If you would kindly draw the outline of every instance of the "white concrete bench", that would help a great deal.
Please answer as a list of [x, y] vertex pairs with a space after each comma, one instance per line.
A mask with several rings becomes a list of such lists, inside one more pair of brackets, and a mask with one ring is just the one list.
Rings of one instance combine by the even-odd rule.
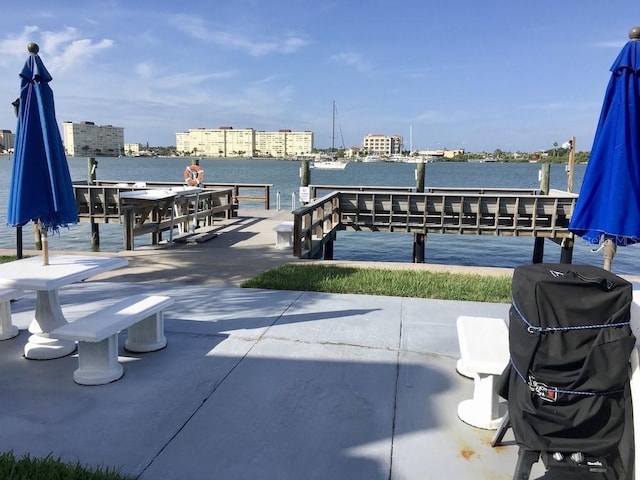
[[292, 248], [293, 244], [293, 234], [294, 222], [290, 221], [279, 223], [274, 229], [276, 233], [276, 243], [275, 247], [278, 249], [283, 249]]
[[25, 293], [21, 290], [10, 288], [0, 288], [0, 340], [4, 340], [12, 338], [18, 335], [19, 329], [12, 324], [11, 301], [21, 298]]
[[503, 372], [509, 361], [508, 325], [504, 319], [484, 317], [460, 316], [457, 320], [457, 331], [461, 356], [456, 369], [464, 375], [469, 376], [474, 379], [474, 389], [473, 398], [461, 402], [458, 406], [458, 416], [463, 422], [478, 428], [493, 430], [498, 428], [506, 411], [506, 404], [502, 403], [494, 390], [495, 378]]
[[164, 335], [164, 323], [163, 310], [174, 303], [171, 297], [161, 296], [135, 295], [73, 322], [66, 324], [50, 332], [49, 336], [54, 338], [77, 341], [79, 367], [74, 373], [74, 382], [84, 385], [97, 385], [104, 384], [120, 379], [123, 374], [123, 367], [118, 361], [118, 332], [128, 328], [128, 336], [124, 346], [126, 350], [134, 352], [152, 352], [166, 347], [166, 339]]

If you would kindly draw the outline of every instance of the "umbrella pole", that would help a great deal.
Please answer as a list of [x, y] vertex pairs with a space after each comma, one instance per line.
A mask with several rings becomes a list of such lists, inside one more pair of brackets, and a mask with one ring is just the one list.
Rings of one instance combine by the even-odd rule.
[[40, 229], [39, 227], [40, 233], [42, 246], [43, 258], [43, 265], [45, 266], [49, 265], [49, 261], [48, 240], [48, 234], [47, 229], [40, 225]]
[[603, 268], [608, 271], [611, 271], [611, 264], [614, 257], [617, 249], [616, 244], [613, 240], [609, 238], [605, 238], [603, 251], [604, 263]]

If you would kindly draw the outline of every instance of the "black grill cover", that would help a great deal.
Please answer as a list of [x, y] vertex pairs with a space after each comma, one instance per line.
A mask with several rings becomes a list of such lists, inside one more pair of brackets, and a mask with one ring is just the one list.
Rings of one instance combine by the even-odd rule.
[[629, 322], [633, 285], [616, 275], [594, 266], [563, 264], [531, 264], [514, 269], [512, 284], [513, 302], [510, 311], [509, 342], [511, 361], [498, 383], [498, 393], [508, 401], [509, 417], [516, 441], [521, 447], [544, 452], [579, 452], [596, 456], [606, 456], [614, 453], [623, 433], [624, 423], [624, 396], [629, 384], [628, 363], [635, 340], [629, 325], [609, 326], [615, 324]]

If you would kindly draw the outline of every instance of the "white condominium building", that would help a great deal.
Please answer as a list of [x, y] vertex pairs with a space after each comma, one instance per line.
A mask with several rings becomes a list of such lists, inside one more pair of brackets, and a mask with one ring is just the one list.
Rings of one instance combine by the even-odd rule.
[[7, 151], [13, 150], [15, 141], [15, 134], [8, 130], [0, 130], [0, 153]]
[[66, 120], [63, 124], [63, 141], [66, 154], [70, 156], [118, 156], [123, 154], [124, 142], [124, 129], [121, 127], [116, 127], [109, 125], [98, 126], [93, 122], [85, 121], [78, 123], [73, 123]]
[[363, 144], [363, 148], [367, 154], [378, 155], [390, 155], [402, 153], [403, 147], [403, 136], [395, 135], [390, 136], [381, 134], [369, 134], [364, 137]]
[[224, 126], [216, 129], [201, 128], [193, 129], [176, 134], [176, 149], [178, 153], [197, 156], [218, 157], [279, 157], [308, 154], [313, 150], [313, 133], [308, 131], [300, 132], [293, 132], [289, 130], [282, 130], [275, 132], [256, 131], [252, 128], [238, 129], [228, 126]]

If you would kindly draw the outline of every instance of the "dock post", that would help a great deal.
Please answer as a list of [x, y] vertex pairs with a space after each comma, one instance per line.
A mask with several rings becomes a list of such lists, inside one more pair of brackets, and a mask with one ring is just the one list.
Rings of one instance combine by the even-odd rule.
[[309, 189], [310, 179], [310, 175], [309, 160], [302, 160], [300, 168], [300, 184], [299, 199], [302, 206], [310, 201]]
[[569, 160], [567, 166], [567, 172], [568, 176], [567, 181], [567, 191], [573, 193], [573, 186], [575, 163], [576, 141], [576, 137], [572, 136], [571, 140], [568, 142], [570, 143]]
[[125, 250], [134, 250], [134, 231], [133, 233], [134, 226], [135, 216], [132, 208], [123, 208], [124, 220], [124, 246]]
[[564, 238], [561, 243], [561, 247], [560, 264], [572, 264], [572, 258], [574, 242], [574, 238]]
[[[413, 252], [413, 263], [424, 263], [425, 257], [426, 233], [414, 233]], [[417, 193], [423, 193], [425, 189], [425, 162], [422, 160], [416, 164], [415, 178], [416, 176], [416, 189]]]
[[[92, 157], [88, 157], [88, 185], [96, 185], [96, 170], [99, 163]], [[91, 217], [91, 223], [90, 221], [91, 231], [91, 243], [92, 247], [98, 247], [100, 243], [99, 228], [98, 224], [93, 221], [93, 217]]]
[[[547, 195], [549, 191], [550, 167], [550, 163], [545, 163], [541, 165], [541, 170], [539, 171], [540, 179], [540, 191], [542, 195]], [[535, 237], [534, 244], [534, 249], [533, 254], [532, 263], [542, 263], [544, 255], [544, 243], [545, 239], [542, 237]]]
[[422, 233], [414, 233], [413, 252], [413, 263], [424, 263], [425, 255], [426, 234]]
[[333, 260], [334, 243], [333, 240], [329, 240], [331, 241], [326, 242], [324, 246], [323, 259], [326, 260]]
[[419, 193], [423, 193], [425, 188], [425, 164], [423, 160], [422, 160], [416, 164], [416, 191]]

